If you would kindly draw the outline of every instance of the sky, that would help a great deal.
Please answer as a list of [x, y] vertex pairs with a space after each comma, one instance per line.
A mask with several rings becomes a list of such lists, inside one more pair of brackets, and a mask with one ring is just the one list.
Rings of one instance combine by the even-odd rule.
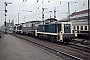
[[[9, 4], [6, 6], [7, 12], [6, 20], [8, 23], [10, 19], [11, 22], [13, 19], [15, 24], [18, 23], [18, 12], [19, 14], [19, 23], [21, 23], [29, 21], [34, 21], [38, 20], [42, 21], [42, 8], [46, 8], [44, 10], [44, 19], [50, 18], [50, 14], [53, 19], [54, 15], [54, 11], [56, 8], [56, 19], [58, 19], [59, 20], [64, 18], [67, 17], [68, 13], [67, 15], [68, 11], [68, 1], [69, 3], [70, 9], [69, 7], [70, 11], [70, 14], [74, 12], [75, 12], [75, 9], [77, 13], [79, 11], [86, 10], [88, 7], [88, 0], [26, 0], [26, 2], [22, 0], [0, 0], [0, 26], [4, 24], [5, 18], [4, 13], [5, 15], [5, 11], [3, 10], [5, 10], [5, 6], [4, 2], [11, 3], [13, 4]], [[52, 11], [51, 13], [49, 12]]]

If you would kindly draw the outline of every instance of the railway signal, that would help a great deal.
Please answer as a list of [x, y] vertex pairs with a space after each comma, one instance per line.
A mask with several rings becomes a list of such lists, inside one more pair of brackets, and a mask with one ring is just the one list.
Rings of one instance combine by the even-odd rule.
[[46, 8], [42, 8], [42, 15], [43, 25], [44, 23], [44, 9], [48, 9]]
[[[13, 4], [10, 2], [4, 2], [5, 6], [5, 23], [4, 21], [5, 26], [6, 27], [6, 15], [7, 17], [6, 12], [7, 14], [6, 6], [9, 4]], [[5, 31], [6, 33], [7, 27], [6, 29], [5, 27]]]

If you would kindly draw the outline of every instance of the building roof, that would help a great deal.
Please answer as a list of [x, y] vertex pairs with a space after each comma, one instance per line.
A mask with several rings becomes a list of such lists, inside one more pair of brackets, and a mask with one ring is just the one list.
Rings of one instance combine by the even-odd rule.
[[84, 14], [88, 13], [88, 9], [86, 10], [84, 10], [77, 12], [72, 13], [71, 16], [80, 15], [80, 14]]

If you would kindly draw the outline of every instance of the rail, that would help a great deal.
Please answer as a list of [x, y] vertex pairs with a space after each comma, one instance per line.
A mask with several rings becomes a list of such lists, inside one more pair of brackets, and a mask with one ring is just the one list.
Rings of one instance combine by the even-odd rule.
[[28, 41], [41, 48], [45, 50], [49, 50], [47, 51], [55, 55], [60, 56], [62, 55], [69, 58], [70, 59], [79, 60], [83, 60], [83, 59], [75, 56], [62, 51], [56, 49], [48, 46], [47, 45], [43, 45], [43, 44], [32, 41], [24, 37], [16, 35], [13, 35], [17, 37]]

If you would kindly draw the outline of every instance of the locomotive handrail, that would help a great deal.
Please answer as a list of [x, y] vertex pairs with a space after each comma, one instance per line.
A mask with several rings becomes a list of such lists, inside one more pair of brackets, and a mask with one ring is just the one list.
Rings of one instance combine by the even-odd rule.
[[77, 31], [74, 31], [75, 38], [76, 36], [77, 38], [77, 33], [78, 35]]
[[36, 32], [39, 33], [51, 35], [59, 35], [57, 33], [53, 33], [43, 32]]

